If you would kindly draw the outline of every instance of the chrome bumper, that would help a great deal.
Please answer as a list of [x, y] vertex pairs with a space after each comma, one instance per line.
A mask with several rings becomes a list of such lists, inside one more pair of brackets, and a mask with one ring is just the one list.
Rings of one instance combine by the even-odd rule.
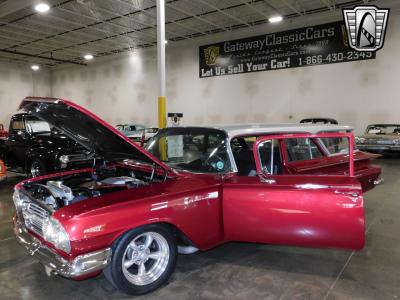
[[357, 148], [362, 151], [387, 151], [400, 152], [400, 146], [390, 145], [381, 145], [377, 144], [375, 145], [361, 144], [357, 144]]
[[98, 251], [78, 256], [74, 260], [70, 261], [65, 259], [48, 247], [44, 245], [36, 238], [27, 232], [23, 225], [17, 220], [14, 223], [14, 232], [19, 243], [27, 249], [28, 253], [40, 261], [45, 267], [47, 272], [60, 275], [69, 278], [73, 278], [89, 274], [100, 270], [107, 266], [111, 259], [112, 250], [108, 248]]
[[374, 186], [375, 185], [380, 185], [384, 183], [384, 179], [383, 178], [379, 178], [373, 181]]

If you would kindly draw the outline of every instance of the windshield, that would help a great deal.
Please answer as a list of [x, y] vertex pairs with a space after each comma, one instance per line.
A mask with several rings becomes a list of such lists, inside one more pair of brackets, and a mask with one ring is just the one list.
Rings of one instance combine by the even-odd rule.
[[27, 119], [29, 120], [26, 120], [26, 125], [28, 132], [35, 133], [37, 133], [50, 132], [51, 130], [49, 123], [46, 122], [41, 120], [36, 120], [30, 119], [32, 120]]
[[370, 125], [367, 130], [367, 132], [368, 134], [385, 135], [385, 134], [390, 135], [400, 135], [400, 125]]
[[180, 128], [176, 127], [162, 130], [148, 143], [147, 150], [156, 157], [171, 167], [176, 169], [180, 169], [193, 172], [208, 173], [221, 173], [231, 171], [231, 166], [227, 150], [226, 139], [226, 134], [222, 131], [214, 129], [202, 128]]

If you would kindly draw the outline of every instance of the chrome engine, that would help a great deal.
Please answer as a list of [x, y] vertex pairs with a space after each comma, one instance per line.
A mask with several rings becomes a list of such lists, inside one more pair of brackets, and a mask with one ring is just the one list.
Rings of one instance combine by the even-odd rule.
[[132, 177], [126, 176], [122, 176], [120, 177], [110, 177], [105, 179], [100, 182], [101, 184], [112, 185], [128, 185], [131, 187], [139, 187], [147, 184], [143, 181], [139, 179]]
[[49, 181], [44, 184], [34, 184], [30, 191], [35, 199], [37, 199], [50, 208], [55, 210], [89, 198], [101, 196], [101, 195], [110, 191], [115, 191], [115, 189], [127, 189], [138, 188], [148, 184], [144, 181], [130, 176], [121, 176], [119, 177], [108, 177], [100, 181], [93, 182], [89, 187], [84, 185], [69, 187], [62, 181]]
[[45, 204], [48, 205], [52, 206], [53, 208], [57, 208], [57, 203], [56, 198], [60, 199], [64, 202], [64, 206], [70, 205], [71, 203], [74, 199], [75, 198], [72, 191], [69, 187], [65, 186], [62, 181], [48, 181], [45, 187], [47, 188], [50, 193], [50, 196], [45, 199]]

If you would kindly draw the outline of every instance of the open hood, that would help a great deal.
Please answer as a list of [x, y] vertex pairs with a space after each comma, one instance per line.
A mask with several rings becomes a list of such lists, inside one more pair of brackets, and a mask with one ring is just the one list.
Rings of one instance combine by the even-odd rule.
[[23, 100], [20, 106], [20, 109], [41, 119], [49, 123], [58, 129], [90, 151], [108, 160], [115, 160], [132, 159], [137, 161], [151, 164], [155, 163], [167, 171], [173, 171], [168, 166], [153, 156], [141, 147], [137, 145], [107, 123], [89, 111], [70, 101], [51, 98], [28, 97]]

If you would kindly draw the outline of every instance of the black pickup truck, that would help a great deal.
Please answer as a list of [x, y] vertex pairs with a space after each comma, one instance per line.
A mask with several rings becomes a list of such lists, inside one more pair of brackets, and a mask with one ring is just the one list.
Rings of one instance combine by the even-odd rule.
[[11, 118], [8, 137], [4, 138], [0, 138], [0, 157], [8, 167], [18, 172], [24, 173], [30, 176], [34, 177], [56, 172], [60, 170], [71, 169], [81, 167], [85, 164], [90, 165], [91, 161], [89, 152], [74, 141], [53, 128], [46, 122], [28, 114], [21, 113], [15, 115]]

